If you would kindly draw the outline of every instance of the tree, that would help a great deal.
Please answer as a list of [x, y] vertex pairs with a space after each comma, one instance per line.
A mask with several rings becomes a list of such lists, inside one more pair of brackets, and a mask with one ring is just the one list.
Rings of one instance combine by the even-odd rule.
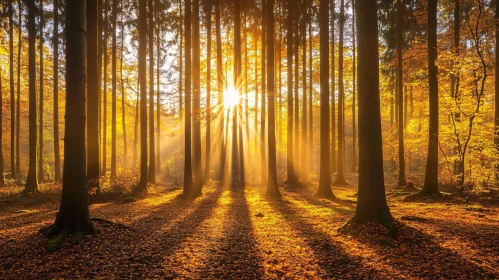
[[211, 176], [210, 172], [211, 172], [210, 163], [211, 165], [211, 110], [212, 112], [211, 103], [211, 65], [212, 29], [212, 7], [211, 2], [207, 3], [205, 8], [206, 12], [207, 44], [207, 71], [206, 75], [207, 77], [207, 81], [206, 112], [206, 147], [205, 154], [206, 152], [205, 169], [205, 173], [204, 178], [205, 182], [208, 182]]
[[377, 0], [355, 0], [358, 38], [358, 80], [359, 132], [359, 178], [358, 201], [355, 214], [346, 225], [364, 224], [373, 221], [390, 227], [392, 219], [386, 200], [383, 167], [383, 153], [380, 108], [379, 73], [378, 35], [377, 8]]
[[330, 9], [331, 17], [330, 28], [331, 36], [330, 40], [331, 50], [331, 150], [331, 158], [330, 165], [332, 173], [334, 173], [337, 171], [336, 162], [336, 102], [336, 75], [335, 54], [336, 56], [335, 47], [335, 20], [336, 22], [335, 0], [330, 0]]
[[148, 27], [149, 43], [149, 155], [149, 165], [148, 182], [152, 184], [156, 184], [156, 173], [155, 142], [154, 109], [154, 101], [155, 93], [154, 88], [155, 84], [154, 75], [154, 31], [155, 27], [154, 16], [154, 0], [148, 0], [148, 6], [149, 10], [148, 17], [149, 23]]
[[220, 147], [220, 161], [219, 180], [223, 181], [225, 173], [226, 153], [226, 149], [227, 135], [224, 133], [225, 129], [225, 115], [223, 95], [224, 78], [223, 75], [222, 49], [221, 30], [221, 19], [220, 4], [220, 0], [216, 0], [215, 5], [216, 27], [216, 33], [217, 63], [217, 81], [218, 101], [220, 109], [220, 133], [222, 141]]
[[116, 139], [117, 135], [117, 76], [117, 31], [117, 16], [118, 0], [112, 0], [112, 16], [111, 20], [112, 28], [112, 109], [111, 116], [112, 120], [111, 145], [111, 177], [113, 180], [116, 176], [117, 168], [116, 158], [117, 154], [116, 147], [117, 143]]
[[193, 149], [193, 158], [194, 188], [190, 196], [196, 197], [202, 194], [201, 193], [203, 184], [202, 175], [201, 139], [201, 115], [200, 117], [201, 109], [200, 101], [201, 89], [200, 72], [201, 67], [200, 58], [200, 15], [199, 0], [193, 0], [193, 23], [192, 38], [193, 42], [192, 55], [192, 67], [193, 75], [192, 79], [193, 91], [193, 101], [192, 105], [194, 126], [193, 131], [193, 138], [194, 144]]
[[193, 187], [191, 148], [192, 146], [191, 110], [191, 61], [191, 0], [185, 0], [185, 16], [184, 20], [185, 30], [185, 97], [185, 111], [184, 130], [185, 136], [184, 159], [184, 178], [183, 197], [189, 197]]
[[[15, 111], [16, 115], [16, 138], [15, 136], [16, 142], [16, 152], [15, 169], [13, 168], [14, 173], [13, 178], [17, 178], [17, 174], [21, 172], [20, 163], [20, 122], [21, 120], [20, 113], [21, 82], [21, 64], [22, 42], [22, 28], [18, 28], [18, 42], [17, 65], [17, 86], [16, 107]], [[22, 27], [22, 1], [18, 0], [19, 17], [18, 22], [20, 27]]]
[[241, 24], [241, 3], [237, 1], [236, 6], [235, 40], [236, 46], [235, 45], [236, 63], [236, 77], [237, 79], [236, 84], [237, 88], [240, 93], [239, 103], [236, 110], [239, 117], [240, 115], [240, 123], [238, 126], [238, 149], [239, 147], [238, 156], [239, 161], [238, 166], [239, 180], [238, 184], [241, 188], [245, 186], [245, 176], [244, 155], [244, 151], [243, 124], [244, 120], [243, 115], [243, 98], [241, 98], [241, 91], [243, 91], [242, 63], [242, 44], [241, 35], [242, 31]]
[[49, 250], [55, 250], [69, 234], [73, 234], [73, 241], [77, 241], [82, 234], [94, 234], [95, 230], [91, 221], [89, 212], [86, 170], [85, 127], [86, 106], [85, 101], [87, 71], [85, 65], [87, 43], [86, 26], [86, 10], [87, 2], [91, 10], [97, 10], [93, 6], [97, 4], [96, 0], [72, 0], [66, 2], [66, 34], [67, 38], [66, 57], [66, 84], [67, 88], [66, 101], [65, 132], [65, 143], [64, 148], [65, 152], [63, 186], [60, 207], [54, 223], [46, 235], [50, 238], [55, 237], [49, 244]]
[[108, 57], [108, 34], [109, 30], [108, 23], [108, 6], [109, 0], [104, 0], [104, 40], [103, 44], [104, 60], [104, 70], [103, 77], [104, 81], [103, 85], [104, 89], [103, 94], [103, 124], [102, 128], [103, 132], [103, 152], [102, 173], [105, 177], [107, 174], [107, 106], [108, 108], [107, 101], [107, 93], [108, 85], [107, 87]]
[[308, 176], [308, 172], [307, 157], [309, 152], [308, 149], [308, 141], [307, 134], [308, 136], [307, 119], [308, 115], [307, 111], [308, 107], [307, 100], [307, 23], [306, 15], [307, 7], [306, 2], [307, 1], [303, 0], [302, 6], [303, 10], [302, 27], [302, 40], [303, 45], [302, 52], [302, 86], [303, 90], [302, 103], [302, 127], [301, 156], [300, 160], [302, 163], [302, 175], [305, 180]]
[[[59, 138], [59, 71], [59, 7], [59, 0], [54, 0], [53, 14], [54, 12], [53, 26], [53, 55], [54, 53], [53, 62], [53, 74], [54, 78], [53, 85], [53, 105], [54, 115], [53, 119], [54, 139], [54, 170], [55, 168], [54, 181], [57, 183], [61, 182], [61, 172]], [[89, 176], [94, 176], [91, 172]]]
[[[494, 142], [499, 153], [499, 54], [498, 50], [499, 44], [499, 1], [495, 1], [495, 22], [496, 20], [495, 28], [495, 32], [496, 46], [495, 44], [496, 52], [496, 60], [495, 83], [495, 121], [494, 123], [495, 127], [495, 131]], [[456, 1], [456, 4], [460, 1]]]
[[352, 62], [353, 60], [352, 67], [352, 72], [353, 70], [352, 79], [352, 119], [352, 127], [353, 125], [352, 132], [353, 137], [352, 154], [352, 171], [354, 174], [357, 170], [356, 149], [357, 149], [356, 138], [356, 80], [356, 51], [356, 43], [355, 20], [355, 0], [352, 0]]
[[404, 87], [403, 66], [402, 61], [403, 53], [402, 46], [404, 41], [403, 34], [403, 24], [404, 18], [403, 5], [402, 0], [397, 0], [397, 58], [398, 86], [398, 116], [399, 120], [398, 125], [399, 147], [399, 185], [403, 186], [407, 184], [405, 176], [405, 163], [404, 140], [404, 99], [403, 95], [404, 91]]
[[121, 104], [122, 118], [123, 141], [124, 145], [123, 154], [123, 165], [124, 169], [128, 169], [128, 151], [126, 121], [126, 112], [125, 107], [126, 99], [126, 95], [124, 83], [125, 81], [123, 75], [124, 50], [125, 26], [123, 8], [124, 10], [123, 1], [124, 0], [120, 0], [120, 5], [122, 10], [121, 17], [121, 36], [120, 59], [120, 74], [121, 94], [122, 100]]
[[347, 185], [344, 174], [345, 145], [344, 112], [344, 102], [345, 97], [344, 82], [343, 78], [344, 76], [344, 32], [345, 14], [344, 0], [341, 0], [340, 5], [339, 32], [339, 63], [338, 90], [338, 146], [337, 169], [337, 176], [334, 185]]
[[147, 40], [147, 20], [146, 1], [139, 1], [138, 27], [139, 39], [139, 48], [138, 59], [140, 94], [140, 178], [138, 187], [138, 191], [143, 192], [147, 191], [148, 176], [147, 155], [147, 98], [146, 75], [146, 62]]
[[36, 7], [34, 1], [27, 1], [28, 13], [28, 57], [29, 79], [29, 164], [28, 175], [24, 191], [26, 193], [31, 193], [38, 192], [37, 169], [36, 159], [37, 157], [37, 137], [36, 96], [36, 61], [35, 52], [36, 30], [35, 19]]
[[[2, 178], [0, 178], [0, 186], [3, 186], [4, 182], [3, 173], [4, 175], [4, 165], [3, 146], [3, 131], [4, 130], [0, 129], [0, 171], [2, 175]], [[0, 68], [0, 127], [3, 127], [3, 89], [1, 73], [1, 66]]]
[[88, 0], [86, 14], [87, 22], [87, 124], [87, 177], [90, 190], [99, 190], [99, 179], [100, 175], [99, 156], [99, 129], [98, 125], [99, 115], [99, 82], [98, 59], [98, 40], [99, 36], [98, 29], [98, 7], [95, 0]]
[[43, 131], [44, 123], [43, 119], [44, 89], [44, 55], [43, 51], [44, 45], [44, 20], [44, 7], [43, 0], [40, 0], [40, 11], [39, 9], [40, 16], [39, 29], [40, 27], [39, 40], [39, 76], [39, 123], [39, 139], [39, 143], [38, 150], [39, 148], [38, 165], [38, 181], [42, 182], [44, 181], [43, 160]]
[[277, 175], [276, 150], [275, 123], [275, 80], [274, 43], [274, 35], [275, 31], [274, 26], [274, 0], [267, 0], [267, 40], [268, 44], [267, 51], [268, 68], [267, 75], [267, 98], [269, 114], [268, 119], [268, 166], [269, 168], [267, 184], [267, 191], [266, 195], [270, 197], [280, 197], [280, 192], [278, 188]]
[[329, 29], [328, 24], [329, 0], [320, 0], [319, 18], [320, 38], [320, 120], [320, 170], [319, 187], [316, 196], [321, 197], [330, 198], [334, 197], [331, 187], [330, 163], [329, 120], [329, 44]]
[[[15, 152], [15, 106], [14, 83], [14, 50], [13, 43], [14, 39], [13, 34], [13, 8], [12, 1], [14, 0], [9, 0], [8, 4], [9, 6], [9, 80], [10, 98], [11, 114], [10, 127], [11, 131], [10, 136], [10, 157], [11, 179], [16, 177]], [[21, 10], [21, 6], [19, 6], [19, 14]]]
[[[267, 11], [267, 0], [262, 0], [262, 39], [261, 43], [262, 47], [262, 60], [261, 65], [262, 91], [260, 109], [260, 141], [261, 173], [261, 184], [265, 184], [267, 180], [267, 162], [265, 142], [265, 132], [266, 96], [266, 89], [267, 91], [266, 82], [266, 69], [267, 71], [266, 62], [266, 53], [267, 43], [266, 39]], [[289, 167], [288, 172], [289, 174]], [[289, 157], [289, 151], [288, 154]]]
[[294, 127], [293, 116], [293, 53], [293, 32], [292, 34], [293, 26], [293, 1], [288, 0], [288, 10], [287, 33], [287, 76], [288, 102], [287, 100], [288, 119], [287, 136], [288, 134], [287, 153], [287, 171], [288, 175], [287, 182], [289, 184], [295, 184], [297, 181], [294, 168], [294, 156], [293, 149], [295, 148], [293, 144], [293, 131]]
[[438, 109], [438, 86], [436, 61], [437, 57], [437, 0], [428, 2], [428, 58], [429, 92], [429, 106], [430, 110], [429, 131], [429, 138], [427, 162], [426, 167], [424, 185], [420, 193], [422, 195], [431, 195], [438, 194], [438, 144], [439, 122]]

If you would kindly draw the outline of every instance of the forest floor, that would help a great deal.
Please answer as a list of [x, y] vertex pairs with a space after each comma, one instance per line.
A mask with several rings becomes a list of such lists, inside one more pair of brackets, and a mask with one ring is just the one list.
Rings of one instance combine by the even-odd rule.
[[0, 279], [57, 279], [68, 278], [133, 279], [156, 278], [209, 279], [215, 278], [240, 279], [352, 278], [357, 279], [450, 278], [470, 279], [499, 278], [499, 204], [468, 201], [451, 197], [434, 201], [407, 202], [403, 200], [404, 193], [394, 188], [388, 188], [387, 194], [392, 215], [399, 221], [396, 234], [390, 236], [381, 228], [369, 227], [354, 235], [339, 234], [338, 230], [355, 212], [356, 188], [347, 186], [333, 189], [338, 199], [328, 200], [314, 198], [315, 185], [297, 187], [281, 186], [283, 197], [278, 201], [266, 200], [264, 188], [249, 186], [244, 190], [233, 190], [218, 188], [214, 185], [205, 187], [203, 196], [193, 201], [178, 199], [181, 189], [168, 187], [152, 187], [148, 196], [135, 200], [131, 199], [91, 205], [91, 213], [99, 231], [98, 235], [84, 237], [80, 243], [72, 245], [69, 239], [54, 253], [47, 253], [47, 240], [38, 231], [52, 223], [58, 208], [61, 187], [44, 187], [41, 193], [27, 198], [0, 193], [0, 229]]

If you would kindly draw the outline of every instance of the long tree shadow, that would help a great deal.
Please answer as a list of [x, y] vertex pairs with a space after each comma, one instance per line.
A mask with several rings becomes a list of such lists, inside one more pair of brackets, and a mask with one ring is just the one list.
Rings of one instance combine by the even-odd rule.
[[383, 256], [383, 261], [407, 276], [416, 278], [435, 279], [478, 279], [491, 278], [496, 279], [499, 275], [497, 272], [478, 265], [465, 258], [458, 252], [443, 247], [435, 241], [434, 237], [414, 228], [402, 223], [396, 223], [397, 232], [395, 236], [389, 237], [368, 238], [371, 236], [361, 235], [353, 235], [353, 238], [358, 242], [368, 246], [378, 254]]
[[226, 279], [234, 275], [234, 272], [239, 272], [241, 279], [261, 279], [263, 276], [263, 262], [257, 248], [258, 248], [253, 231], [253, 227], [248, 204], [245, 195], [244, 190], [236, 189], [231, 192], [232, 201], [229, 207], [224, 227], [225, 229], [222, 239], [216, 249], [212, 250], [212, 254], [208, 263], [213, 268], [202, 277], [221, 279]]
[[287, 222], [292, 229], [300, 236], [313, 251], [313, 253], [318, 262], [319, 267], [324, 271], [324, 275], [318, 275], [323, 278], [347, 278], [353, 276], [360, 279], [371, 279], [380, 277], [375, 270], [369, 268], [362, 264], [362, 258], [350, 255], [327, 234], [314, 228], [314, 226], [302, 218], [296, 215], [296, 210], [291, 208], [287, 203], [283, 201], [269, 203], [272, 209], [277, 212], [281, 213], [284, 217], [288, 217]]

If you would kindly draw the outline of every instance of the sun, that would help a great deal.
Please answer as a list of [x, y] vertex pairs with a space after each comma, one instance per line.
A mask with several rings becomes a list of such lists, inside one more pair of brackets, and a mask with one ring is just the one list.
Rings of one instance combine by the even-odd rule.
[[224, 107], [229, 109], [235, 106], [239, 103], [240, 96], [238, 91], [233, 87], [231, 86], [224, 91]]

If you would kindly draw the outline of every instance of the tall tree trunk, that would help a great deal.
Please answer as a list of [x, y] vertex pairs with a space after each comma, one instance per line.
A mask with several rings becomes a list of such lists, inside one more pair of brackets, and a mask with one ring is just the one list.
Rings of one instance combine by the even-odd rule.
[[[13, 8], [12, 1], [14, 0], [9, 0], [8, 4], [9, 6], [9, 78], [10, 100], [10, 118], [11, 116], [10, 125], [10, 166], [11, 170], [10, 177], [14, 179], [16, 178], [15, 151], [15, 106], [14, 77], [14, 50], [13, 43], [14, 39], [13, 34]], [[19, 7], [19, 14], [22, 8]], [[21, 28], [18, 29], [21, 30]]]
[[[54, 53], [53, 62], [53, 87], [53, 105], [54, 115], [53, 119], [54, 139], [54, 154], [55, 158], [54, 163], [55, 174], [54, 179], [55, 183], [61, 182], [61, 165], [60, 161], [59, 128], [59, 28], [59, 0], [54, 0], [54, 4], [53, 11], [54, 15], [53, 30], [53, 55]], [[101, 7], [101, 0], [98, 1]], [[100, 90], [100, 84], [99, 87]]]
[[16, 156], [14, 173], [13, 177], [15, 178], [19, 177], [16, 175], [21, 173], [20, 162], [20, 123], [21, 119], [20, 116], [20, 112], [21, 82], [21, 65], [22, 43], [22, 1], [18, 0], [19, 17], [18, 21], [19, 25], [18, 32], [18, 42], [17, 65], [17, 86], [16, 107], [15, 111], [16, 115], [16, 147], [15, 146], [16, 152]]
[[320, 172], [319, 187], [316, 196], [329, 198], [334, 197], [331, 187], [330, 156], [330, 144], [329, 139], [330, 135], [329, 128], [329, 43], [329, 28], [328, 24], [329, 0], [320, 0], [319, 17], [320, 39], [320, 120]]
[[160, 36], [161, 32], [161, 24], [160, 15], [163, 11], [160, 8], [160, 1], [156, 0], [156, 15], [157, 24], [156, 33], [157, 54], [156, 73], [157, 86], [156, 97], [156, 156], [156, 174], [160, 172], [161, 162], [161, 111], [160, 113], [161, 106], [161, 102], [160, 98], [161, 92], [161, 40]]
[[[48, 237], [60, 236], [49, 243], [49, 250], [55, 249], [67, 235], [78, 232], [82, 234], [92, 234], [96, 232], [91, 222], [88, 205], [86, 168], [85, 129], [86, 104], [85, 103], [86, 69], [85, 65], [87, 41], [85, 29], [86, 21], [86, 1], [91, 10], [96, 10], [96, 0], [72, 0], [66, 2], [66, 26], [67, 30], [66, 67], [66, 84], [67, 88], [66, 101], [65, 134], [65, 152], [63, 186], [60, 207], [54, 224], [48, 233]], [[95, 23], [97, 14], [91, 18]]]
[[[495, 129], [494, 142], [499, 153], [499, 53], [498, 49], [499, 45], [499, 1], [496, 1], [495, 6], [495, 19], [496, 23], [495, 28], [496, 45], [495, 43], [496, 51], [496, 58], [495, 81], [495, 119], [494, 124]], [[456, 0], [456, 3], [460, 2]]]
[[357, 162], [356, 153], [357, 145], [356, 132], [357, 134], [356, 127], [357, 123], [356, 122], [356, 89], [357, 83], [356, 78], [356, 66], [357, 68], [356, 61], [356, 42], [355, 19], [355, 0], [352, 0], [352, 55], [353, 59], [352, 68], [353, 72], [352, 77], [352, 84], [353, 88], [352, 95], [352, 135], [353, 140], [352, 151], [352, 173], [356, 173], [357, 169]]
[[24, 191], [26, 193], [38, 192], [37, 169], [37, 165], [36, 161], [37, 157], [37, 139], [36, 94], [36, 56], [35, 52], [36, 46], [35, 47], [36, 39], [36, 26], [35, 21], [36, 7], [34, 1], [31, 1], [27, 3], [28, 9], [28, 59], [29, 81], [29, 164], [28, 175]]
[[155, 145], [154, 106], [154, 101], [155, 93], [154, 88], [155, 84], [154, 65], [154, 47], [155, 43], [154, 38], [154, 31], [155, 27], [154, 16], [154, 0], [148, 0], [148, 9], [149, 7], [148, 16], [148, 27], [149, 35], [148, 33], [149, 51], [149, 156], [149, 161], [148, 182], [152, 184], [156, 184], [156, 161], [155, 154], [156, 152]]
[[147, 3], [144, 1], [139, 1], [138, 29], [139, 37], [138, 67], [139, 73], [140, 103], [140, 178], [137, 192], [138, 191], [143, 192], [147, 191], [148, 176], [147, 155], [147, 86], [146, 67], [147, 45]]
[[103, 44], [104, 60], [104, 70], [103, 77], [104, 81], [103, 102], [103, 124], [102, 128], [103, 132], [103, 148], [102, 171], [101, 173], [105, 176], [107, 176], [107, 108], [108, 110], [107, 99], [108, 95], [107, 92], [108, 88], [107, 84], [108, 60], [108, 34], [109, 30], [108, 25], [108, 5], [110, 0], [104, 0], [104, 40]]
[[185, 26], [185, 112], [184, 129], [185, 133], [184, 162], [184, 181], [183, 196], [188, 197], [192, 191], [193, 186], [192, 167], [192, 142], [191, 111], [191, 62], [191, 15], [192, 17], [191, 8], [191, 0], [185, 0], [185, 18], [184, 22]]
[[402, 186], [407, 185], [405, 173], [404, 130], [404, 97], [404, 87], [403, 66], [402, 62], [403, 50], [402, 50], [404, 41], [403, 36], [403, 18], [404, 14], [403, 9], [403, 4], [401, 0], [397, 0], [397, 60], [398, 82], [398, 116], [399, 120], [398, 125], [399, 147], [399, 185]]
[[430, 112], [429, 129], [429, 137], [428, 152], [425, 175], [424, 186], [420, 193], [424, 195], [431, 195], [438, 194], [438, 144], [439, 123], [438, 106], [438, 86], [436, 61], [437, 57], [437, 0], [433, 1], [430, 1], [428, 5], [428, 50], [429, 96], [429, 108]]
[[267, 91], [266, 78], [267, 80], [266, 73], [267, 69], [266, 64], [266, 53], [267, 43], [266, 39], [267, 23], [267, 0], [262, 0], [262, 42], [261, 40], [262, 48], [262, 65], [261, 69], [262, 81], [262, 92], [260, 108], [260, 122], [260, 145], [261, 149], [260, 153], [261, 161], [261, 183], [262, 185], [266, 183], [268, 174], [267, 169], [267, 160], [265, 142], [265, 132], [266, 96], [266, 89]]
[[299, 153], [300, 141], [299, 137], [300, 133], [299, 118], [299, 107], [300, 103], [299, 94], [299, 47], [300, 43], [299, 30], [299, 15], [298, 2], [293, 7], [293, 18], [294, 22], [293, 27], [293, 32], [294, 46], [293, 45], [294, 56], [294, 108], [293, 106], [294, 112], [293, 139], [294, 147], [293, 152], [293, 156], [295, 175], [298, 179], [301, 174], [301, 167]]
[[383, 167], [382, 136], [380, 110], [379, 75], [378, 32], [377, 11], [377, 1], [367, 0], [356, 0], [356, 5], [358, 37], [358, 74], [359, 138], [359, 184], [357, 208], [353, 218], [346, 224], [362, 224], [370, 222], [380, 223], [386, 226], [390, 226], [392, 218], [386, 202]]
[[121, 104], [122, 118], [123, 142], [124, 149], [123, 162], [123, 169], [128, 169], [128, 144], [127, 140], [126, 117], [126, 112], [125, 107], [126, 99], [126, 95], [124, 83], [123, 72], [124, 50], [124, 35], [125, 37], [124, 11], [123, 0], [121, 0], [120, 5], [122, 10], [121, 17], [121, 36], [120, 59], [120, 74], [121, 94], [122, 100]]
[[223, 95], [224, 80], [223, 73], [222, 51], [221, 24], [220, 0], [216, 0], [215, 4], [216, 24], [216, 37], [217, 59], [217, 81], [218, 101], [220, 109], [220, 123], [219, 132], [221, 136], [220, 155], [220, 161], [219, 180], [222, 181], [224, 180], [225, 171], [226, 155], [226, 148], [227, 136], [224, 131], [225, 123], [225, 113]]
[[[3, 145], [3, 129], [0, 129], [0, 171], [2, 175], [0, 179], [0, 186], [4, 186], [4, 176], [3, 178], [4, 170], [4, 164]], [[0, 74], [0, 127], [4, 128], [3, 127], [3, 91], [2, 78]], [[0, 71], [2, 70], [0, 66]]]
[[179, 122], [182, 126], [183, 118], [183, 74], [183, 55], [184, 51], [183, 46], [184, 33], [183, 35], [182, 8], [182, 2], [185, 0], [179, 0], [179, 36], [180, 38], [179, 43], [180, 41], [179, 50]]
[[267, 0], [267, 40], [268, 44], [267, 51], [268, 68], [267, 75], [267, 98], [269, 110], [268, 123], [268, 149], [269, 153], [268, 160], [268, 166], [269, 168], [267, 184], [267, 196], [274, 197], [280, 196], [280, 192], [278, 188], [277, 175], [276, 150], [275, 123], [275, 96], [274, 98], [275, 90], [274, 81], [275, 77], [274, 48], [274, 35], [275, 31], [274, 26], [274, 0]]
[[309, 1], [309, 7], [308, 5], [309, 15], [309, 74], [310, 81], [309, 84], [309, 119], [310, 123], [309, 128], [309, 154], [308, 165], [314, 173], [314, 156], [313, 158], [314, 151], [313, 146], [314, 148], [313, 139], [314, 141], [313, 129], [314, 125], [313, 114], [313, 73], [313, 45], [312, 22], [312, 1]]
[[88, 0], [87, 5], [87, 27], [87, 109], [87, 151], [88, 155], [87, 162], [87, 177], [89, 188], [98, 191], [99, 189], [99, 143], [98, 139], [99, 133], [98, 127], [99, 109], [99, 82], [98, 59], [98, 12], [99, 12], [96, 0]]
[[118, 0], [113, 0], [112, 13], [112, 75], [112, 140], [112, 144], [111, 151], [112, 149], [111, 158], [111, 178], [115, 178], [117, 174], [117, 165], [116, 161], [117, 153], [117, 138], [117, 88], [117, 33], [117, 18]]
[[336, 75], [335, 54], [336, 56], [335, 47], [335, 25], [336, 17], [335, 4], [335, 0], [330, 0], [330, 6], [331, 20], [330, 25], [331, 39], [330, 37], [331, 43], [331, 103], [331, 162], [330, 164], [331, 168], [331, 172], [334, 173], [337, 171], [336, 160], [337, 162], [336, 151], [336, 80], [335, 73]]
[[205, 151], [206, 155], [205, 166], [205, 173], [204, 178], [205, 182], [209, 182], [211, 175], [211, 127], [211, 55], [212, 39], [211, 41], [212, 33], [212, 27], [211, 29], [212, 21], [212, 6], [208, 5], [206, 13], [207, 20], [206, 24], [207, 30], [207, 84], [206, 117], [206, 146]]
[[139, 124], [139, 113], [140, 93], [140, 81], [137, 81], [136, 101], [135, 112], [134, 134], [133, 164], [132, 165], [134, 171], [137, 167], [138, 150], [137, 148]]
[[344, 79], [343, 81], [344, 73], [344, 31], [345, 15], [344, 0], [341, 0], [340, 4], [339, 33], [339, 59], [338, 94], [338, 146], [337, 169], [337, 175], [335, 185], [346, 185], [347, 183], [344, 176], [345, 144], [344, 111], [344, 100], [345, 96], [344, 87]]
[[303, 45], [302, 52], [302, 87], [303, 91], [302, 102], [302, 128], [300, 156], [301, 156], [300, 161], [302, 164], [302, 168], [301, 172], [304, 179], [308, 179], [308, 165], [306, 164], [308, 155], [308, 141], [307, 134], [308, 136], [307, 119], [308, 116], [307, 111], [307, 53], [307, 21], [306, 17], [308, 16], [307, 11], [307, 7], [306, 2], [307, 1], [303, 0], [302, 5], [303, 10], [302, 29], [302, 40]]
[[44, 56], [43, 52], [44, 44], [44, 35], [43, 33], [45, 21], [44, 16], [44, 7], [43, 0], [40, 0], [40, 6], [39, 39], [39, 75], [39, 106], [38, 110], [39, 114], [39, 127], [38, 125], [39, 133], [39, 137], [38, 141], [39, 145], [38, 168], [38, 182], [44, 182], [43, 156], [43, 130], [44, 120], [43, 116], [44, 94]]
[[298, 181], [295, 174], [294, 161], [294, 156], [293, 149], [295, 148], [293, 142], [293, 131], [294, 127], [293, 116], [293, 32], [292, 34], [293, 26], [293, 1], [288, 0], [288, 10], [287, 33], [287, 83], [288, 99], [287, 103], [288, 107], [288, 122], [287, 133], [288, 137], [287, 150], [287, 171], [288, 175], [287, 182], [289, 184], [294, 184]]
[[193, 58], [193, 105], [193, 113], [194, 125], [193, 134], [194, 144], [193, 157], [194, 165], [193, 163], [194, 183], [194, 191], [191, 195], [194, 197], [201, 195], [203, 183], [202, 177], [201, 134], [201, 112], [200, 97], [201, 93], [200, 84], [200, 67], [201, 69], [200, 60], [200, 15], [199, 0], [193, 0], [193, 48], [192, 52]]

